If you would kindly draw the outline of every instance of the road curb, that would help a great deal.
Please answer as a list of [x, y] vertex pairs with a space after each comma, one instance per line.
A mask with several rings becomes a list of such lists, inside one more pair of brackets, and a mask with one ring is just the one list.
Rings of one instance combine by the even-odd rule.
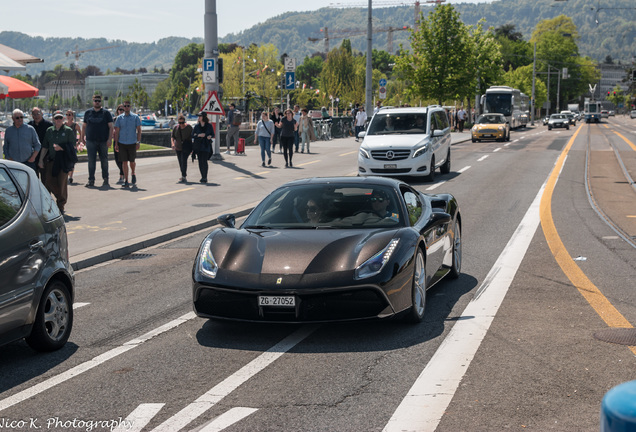
[[[74, 271], [97, 265], [111, 260], [118, 259], [135, 252], [149, 247], [193, 233], [200, 230], [218, 225], [218, 217], [222, 215], [220, 214], [211, 218], [204, 218], [189, 222], [173, 227], [168, 228], [154, 233], [142, 236], [98, 249], [80, 254], [75, 257], [71, 257], [71, 264]], [[253, 203], [248, 206], [229, 210], [221, 214], [233, 213], [237, 218], [246, 216], [252, 211], [257, 203]]]

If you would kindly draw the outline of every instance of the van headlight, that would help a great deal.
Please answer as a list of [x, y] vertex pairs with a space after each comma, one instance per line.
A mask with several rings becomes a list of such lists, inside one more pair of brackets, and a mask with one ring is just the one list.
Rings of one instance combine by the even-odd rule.
[[362, 147], [360, 147], [359, 152], [362, 157], [368, 159], [370, 159], [370, 156], [369, 151]]
[[217, 276], [218, 266], [213, 256], [210, 248], [211, 244], [211, 239], [207, 239], [201, 249], [198, 266], [201, 273], [206, 276], [213, 279]]
[[428, 150], [428, 143], [423, 146], [416, 149], [414, 152], [412, 157], [414, 158], [418, 157], [423, 154]]

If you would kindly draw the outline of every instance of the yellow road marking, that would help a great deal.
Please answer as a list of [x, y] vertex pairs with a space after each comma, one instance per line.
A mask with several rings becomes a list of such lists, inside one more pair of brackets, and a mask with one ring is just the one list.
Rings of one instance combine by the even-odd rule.
[[615, 131], [613, 132], [615, 133], [620, 137], [635, 151], [636, 151], [636, 145], [635, 145], [629, 140], [621, 134]]
[[628, 218], [636, 218], [636, 215], [627, 215]]
[[251, 178], [256, 176], [266, 174], [272, 172], [268, 170], [269, 171], [266, 171], [255, 173], [249, 176], [243, 176], [234, 178], [234, 180], [238, 180]]
[[320, 162], [320, 160], [315, 160], [313, 161], [308, 162], [298, 165], [295, 166], [303, 166], [312, 164]]
[[358, 150], [354, 151], [341, 154], [338, 156], [346, 156], [352, 154], [358, 153]]
[[[544, 234], [554, 257], [561, 269], [571, 282], [607, 325], [614, 328], [633, 328], [629, 321], [619, 312], [589, 279], [571, 257], [560, 238], [552, 217], [551, 206], [552, 198], [558, 177], [562, 169], [569, 151], [582, 128], [579, 127], [560, 156], [548, 180], [544, 194], [542, 198], [540, 207], [541, 223]], [[636, 355], [636, 346], [631, 346], [630, 350]]]
[[188, 187], [190, 188], [186, 188], [168, 192], [160, 194], [140, 198], [137, 200], [146, 200], [164, 196], [187, 191], [194, 189], [193, 187]]

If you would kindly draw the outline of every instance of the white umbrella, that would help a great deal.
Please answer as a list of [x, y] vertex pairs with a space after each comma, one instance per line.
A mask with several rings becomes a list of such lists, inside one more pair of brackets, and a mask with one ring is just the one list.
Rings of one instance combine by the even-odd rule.
[[9, 71], [23, 71], [27, 68], [22, 64], [12, 59], [4, 54], [0, 53], [0, 70]]

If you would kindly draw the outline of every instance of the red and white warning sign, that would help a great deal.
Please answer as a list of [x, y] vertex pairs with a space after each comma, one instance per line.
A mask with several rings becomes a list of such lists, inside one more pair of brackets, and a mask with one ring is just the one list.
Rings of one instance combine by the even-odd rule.
[[211, 115], [225, 115], [224, 109], [220, 103], [218, 96], [216, 91], [211, 91], [209, 96], [202, 108], [200, 112], [205, 112]]

